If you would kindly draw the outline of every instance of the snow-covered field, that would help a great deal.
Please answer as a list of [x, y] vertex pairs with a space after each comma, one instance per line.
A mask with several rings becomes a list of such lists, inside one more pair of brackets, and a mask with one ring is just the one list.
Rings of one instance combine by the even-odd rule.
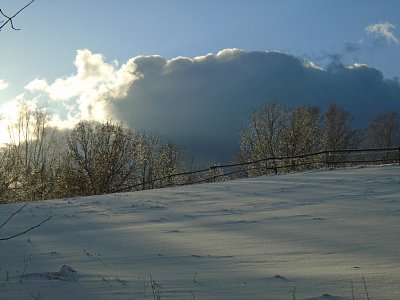
[[[221, 183], [207, 184], [130, 193], [67, 199], [31, 203], [0, 230], [0, 238], [23, 230], [52, 215], [51, 220], [27, 234], [8, 241], [0, 241], [0, 299], [153, 299], [149, 276], [153, 277], [158, 285], [161, 299], [264, 299], [354, 299], [367, 299], [363, 276], [370, 299], [400, 299], [400, 166], [382, 166], [332, 170], [254, 178]], [[0, 205], [0, 223], [22, 205]]]

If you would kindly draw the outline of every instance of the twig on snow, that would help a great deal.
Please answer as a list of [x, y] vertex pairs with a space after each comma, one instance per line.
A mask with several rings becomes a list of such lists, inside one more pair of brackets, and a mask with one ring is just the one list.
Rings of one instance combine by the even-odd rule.
[[192, 296], [194, 300], [196, 300], [197, 299], [195, 294], [190, 290], [189, 292]]
[[351, 286], [352, 296], [352, 300], [355, 300], [354, 289], [353, 285], [353, 281], [351, 281]]
[[366, 283], [365, 279], [364, 275], [362, 279], [363, 279], [364, 288], [366, 293], [367, 300], [371, 299], [369, 297], [369, 296]]
[[39, 290], [38, 289], [37, 294], [36, 296], [33, 292], [30, 294], [32, 298], [36, 300], [40, 300], [41, 299], [41, 295]]
[[28, 265], [29, 265], [32, 258], [32, 254], [31, 254], [28, 259], [25, 260], [24, 258], [24, 269], [21, 275], [20, 279], [20, 283], [22, 284], [22, 280], [25, 274], [26, 278], [27, 277], [26, 273]]

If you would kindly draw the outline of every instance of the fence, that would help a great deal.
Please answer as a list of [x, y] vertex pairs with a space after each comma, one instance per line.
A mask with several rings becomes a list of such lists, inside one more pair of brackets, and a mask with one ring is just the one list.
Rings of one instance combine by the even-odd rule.
[[252, 177], [256, 176], [283, 173], [304, 171], [313, 169], [345, 167], [367, 164], [400, 164], [400, 147], [388, 147], [386, 148], [352, 149], [326, 150], [308, 154], [278, 157], [269, 157], [257, 160], [231, 164], [210, 166], [212, 167], [199, 170], [178, 173], [165, 176], [122, 188], [120, 191], [128, 191], [144, 189], [148, 186], [159, 188], [210, 182], [222, 181], [245, 177]]

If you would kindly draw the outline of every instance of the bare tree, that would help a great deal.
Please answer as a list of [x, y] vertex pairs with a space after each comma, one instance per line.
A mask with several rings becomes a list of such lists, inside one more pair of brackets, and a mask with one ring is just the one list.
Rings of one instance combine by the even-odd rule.
[[[332, 102], [329, 106], [322, 119], [323, 135], [323, 141], [326, 150], [352, 149], [358, 147], [361, 141], [361, 135], [360, 130], [352, 129], [352, 124], [353, 118], [351, 114], [342, 107]], [[344, 153], [338, 154], [329, 153], [327, 160], [328, 164], [330, 165], [336, 162], [345, 161], [348, 154]]]
[[76, 195], [86, 195], [110, 193], [115, 192], [127, 185], [132, 184], [134, 175], [138, 167], [137, 160], [139, 146], [139, 141], [138, 136], [131, 130], [118, 123], [107, 122], [101, 123], [90, 121], [82, 121], [76, 126], [68, 136], [67, 141], [68, 150], [64, 156], [62, 167], [64, 170], [60, 184], [64, 186], [64, 192]]
[[8, 145], [8, 147], [1, 147], [0, 150], [0, 203], [7, 203], [12, 200], [11, 193], [10, 193], [13, 183], [17, 181], [18, 176], [14, 173], [15, 161], [15, 156], [13, 152]]
[[[280, 156], [280, 148], [282, 133], [287, 117], [287, 109], [274, 102], [266, 104], [259, 109], [254, 109], [247, 125], [242, 127], [240, 135], [240, 148], [238, 153], [236, 154], [235, 161], [240, 162], [244, 162], [262, 160], [268, 158]], [[270, 161], [262, 161], [256, 164], [254, 169], [248, 172], [252, 175], [256, 175], [267, 174], [272, 167], [277, 172], [276, 165], [273, 159]]]
[[155, 169], [157, 159], [158, 159], [157, 154], [160, 143], [160, 137], [143, 134], [141, 137], [140, 149], [139, 160], [140, 168], [139, 166], [140, 175], [142, 183], [142, 189], [152, 189], [156, 187], [157, 182], [155, 180], [160, 176], [157, 176], [156, 167]]
[[[160, 187], [165, 186], [172, 185], [176, 182], [173, 179], [172, 175], [183, 172], [185, 166], [184, 162], [185, 160], [183, 151], [181, 147], [174, 143], [170, 141], [163, 145], [160, 145], [157, 156], [158, 156], [156, 163], [156, 176], [159, 178], [166, 178], [158, 182]], [[179, 181], [176, 183], [180, 183]]]
[[378, 114], [368, 125], [366, 129], [366, 139], [368, 146], [372, 148], [391, 147], [399, 146], [400, 140], [400, 120], [398, 112], [389, 112], [384, 114]]
[[57, 153], [55, 145], [55, 139], [54, 135], [55, 129], [49, 126], [49, 115], [45, 110], [37, 108], [32, 109], [23, 103], [21, 106], [17, 122], [9, 127], [9, 135], [10, 143], [2, 149], [2, 159], [0, 167], [2, 172], [1, 183], [4, 192], [2, 202], [11, 202], [27, 200], [47, 199], [51, 195], [54, 182]]
[[325, 148], [329, 150], [347, 149], [356, 148], [360, 143], [360, 132], [352, 128], [352, 124], [353, 118], [351, 114], [342, 107], [332, 102], [325, 113], [322, 120]]
[[[397, 112], [390, 112], [383, 114], [378, 114], [374, 119], [370, 121], [365, 131], [366, 141], [368, 147], [373, 148], [377, 148], [398, 147], [400, 144], [400, 120], [399, 116]], [[375, 160], [376, 159], [382, 159], [388, 161], [392, 161], [390, 160], [398, 158], [391, 152], [385, 152], [380, 156], [375, 153], [371, 153], [371, 158]]]
[[[291, 157], [310, 153], [320, 149], [320, 141], [321, 133], [319, 108], [312, 106], [300, 106], [293, 108], [280, 107], [277, 103], [268, 103], [261, 108], [253, 111], [248, 124], [241, 129], [240, 149], [235, 158], [236, 162], [246, 162], [255, 161], [247, 170], [247, 175], [254, 176], [270, 173], [272, 171], [278, 172], [278, 165], [274, 158], [281, 157]], [[294, 163], [291, 159], [285, 162], [286, 166]]]
[[[140, 189], [151, 189], [180, 183], [185, 180], [183, 177], [175, 178], [172, 175], [183, 172], [186, 166], [184, 153], [181, 147], [171, 141], [164, 144], [161, 142], [161, 138], [153, 135], [141, 134], [140, 137], [140, 144], [138, 158], [139, 169], [138, 167], [140, 182]], [[174, 178], [178, 181], [173, 181]]]
[[[299, 106], [291, 109], [287, 120], [282, 131], [282, 136], [280, 146], [280, 151], [283, 156], [292, 157], [304, 155], [319, 151], [321, 146], [320, 111], [318, 107], [305, 105], [306, 106]], [[304, 169], [307, 167], [295, 167], [296, 164], [299, 165], [306, 163], [303, 158], [291, 158], [285, 161], [285, 166], [293, 166], [285, 170]]]

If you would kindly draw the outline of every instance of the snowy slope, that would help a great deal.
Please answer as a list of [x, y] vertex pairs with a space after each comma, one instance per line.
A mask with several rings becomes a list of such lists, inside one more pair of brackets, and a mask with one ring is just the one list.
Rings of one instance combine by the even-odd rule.
[[[384, 166], [320, 171], [246, 179], [222, 183], [207, 184], [130, 193], [67, 199], [31, 203], [6, 226], [0, 230], [0, 238], [25, 229], [49, 216], [54, 216], [51, 220], [28, 234], [8, 241], [0, 241], [0, 299], [153, 299], [149, 278], [151, 274], [159, 285], [161, 299], [293, 299], [293, 291], [296, 299], [352, 299], [352, 285], [355, 299], [367, 299], [363, 280], [364, 276], [370, 299], [400, 299], [400, 166]], [[21, 205], [0, 205], [0, 223]]]

